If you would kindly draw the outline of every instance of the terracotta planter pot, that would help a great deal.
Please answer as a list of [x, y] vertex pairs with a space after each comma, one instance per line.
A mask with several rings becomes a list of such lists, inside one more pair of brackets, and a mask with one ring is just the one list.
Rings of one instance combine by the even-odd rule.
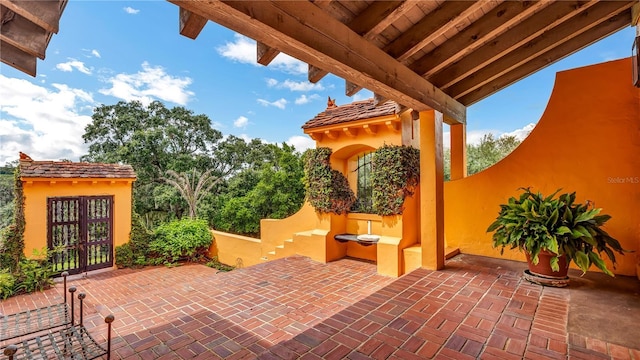
[[552, 278], [566, 278], [568, 271], [568, 263], [565, 255], [559, 256], [558, 263], [559, 267], [559, 271], [553, 271], [550, 264], [551, 259], [556, 255], [554, 253], [543, 250], [538, 254], [539, 261], [537, 265], [533, 264], [529, 253], [525, 251], [530, 273], [537, 275]]

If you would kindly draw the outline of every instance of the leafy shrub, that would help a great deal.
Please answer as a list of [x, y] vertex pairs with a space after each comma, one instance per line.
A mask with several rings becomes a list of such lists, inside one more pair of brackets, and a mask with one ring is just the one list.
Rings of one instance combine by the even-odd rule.
[[53, 284], [53, 280], [51, 278], [53, 275], [53, 271], [51, 265], [47, 259], [42, 260], [34, 259], [23, 259], [19, 265], [19, 271], [16, 279], [15, 288], [15, 293], [28, 293], [45, 290]]
[[129, 242], [115, 248], [115, 259], [116, 265], [120, 268], [131, 267], [129, 268], [141, 267], [150, 264], [148, 256], [149, 254], [149, 245], [153, 238], [153, 234], [147, 231], [143, 224], [141, 216], [135, 212], [132, 217], [132, 227]]
[[0, 298], [4, 300], [13, 295], [14, 293], [15, 277], [10, 273], [8, 269], [2, 269], [0, 272]]
[[306, 152], [304, 156], [304, 180], [307, 198], [311, 205], [319, 212], [340, 214], [348, 212], [356, 200], [354, 193], [349, 186], [348, 181], [344, 175], [330, 166], [330, 157], [332, 152], [330, 148], [322, 147], [324, 148], [311, 149]]
[[385, 145], [374, 151], [372, 160], [373, 166], [372, 180], [373, 190], [373, 208], [375, 213], [379, 215], [393, 215], [402, 214], [404, 201], [406, 196], [412, 196], [419, 183], [420, 157], [419, 150], [408, 146], [395, 146]]
[[150, 242], [149, 248], [154, 255], [161, 259], [166, 263], [173, 263], [180, 260], [196, 261], [204, 257], [212, 242], [212, 235], [205, 220], [181, 219], [183, 220], [174, 221], [160, 225], [156, 230], [155, 235], [155, 239]]

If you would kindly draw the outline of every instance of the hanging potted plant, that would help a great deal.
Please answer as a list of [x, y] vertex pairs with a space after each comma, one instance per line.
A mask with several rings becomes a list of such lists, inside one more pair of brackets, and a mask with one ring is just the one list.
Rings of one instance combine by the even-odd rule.
[[487, 232], [493, 232], [493, 247], [499, 247], [502, 255], [505, 247], [525, 252], [529, 265], [529, 270], [532, 274], [555, 278], [566, 278], [569, 264], [573, 261], [584, 273], [593, 265], [612, 277], [614, 275], [607, 267], [601, 256], [603, 252], [615, 267], [616, 261], [614, 251], [622, 255], [626, 252], [617, 240], [610, 236], [601, 226], [610, 219], [609, 215], [600, 214], [601, 209], [593, 207], [589, 200], [584, 204], [575, 202], [576, 192], [557, 195], [560, 189], [545, 198], [540, 192], [534, 193], [528, 188], [521, 188], [522, 192], [519, 197], [511, 197], [506, 204], [502, 204], [496, 220], [488, 227]]

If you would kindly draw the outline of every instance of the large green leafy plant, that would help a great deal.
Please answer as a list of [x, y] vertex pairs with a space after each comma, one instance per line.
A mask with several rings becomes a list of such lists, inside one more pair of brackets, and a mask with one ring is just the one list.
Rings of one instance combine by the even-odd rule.
[[548, 196], [543, 196], [540, 192], [534, 193], [528, 188], [521, 188], [522, 192], [519, 197], [511, 197], [506, 204], [500, 205], [500, 211], [495, 221], [486, 230], [493, 233], [493, 246], [501, 248], [501, 255], [506, 247], [528, 252], [534, 264], [538, 264], [540, 251], [545, 250], [557, 255], [551, 258], [551, 266], [554, 271], [559, 271], [558, 256], [565, 255], [568, 262], [573, 261], [585, 273], [593, 264], [608, 275], [614, 276], [600, 256], [603, 252], [615, 267], [616, 261], [614, 252], [621, 254], [625, 253], [619, 242], [601, 228], [611, 217], [600, 213], [602, 209], [593, 207], [589, 200], [584, 204], [575, 202], [576, 192], [557, 195], [560, 189]]
[[330, 157], [332, 152], [330, 148], [323, 147], [309, 150], [304, 154], [304, 169], [305, 173], [304, 180], [307, 198], [311, 205], [317, 210], [323, 213], [330, 213], [341, 214], [349, 211], [356, 199], [354, 194], [349, 186], [348, 181], [344, 175], [330, 166]]
[[393, 215], [402, 214], [405, 197], [413, 195], [415, 190], [419, 184], [420, 154], [418, 149], [408, 146], [398, 146], [384, 145], [376, 150], [373, 155], [373, 172], [372, 176], [373, 194], [373, 209], [376, 214], [381, 215]]

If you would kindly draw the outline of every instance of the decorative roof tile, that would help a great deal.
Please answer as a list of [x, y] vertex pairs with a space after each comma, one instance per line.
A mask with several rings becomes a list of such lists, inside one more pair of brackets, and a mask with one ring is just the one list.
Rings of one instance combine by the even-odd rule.
[[70, 162], [38, 161], [20, 160], [20, 171], [21, 177], [28, 178], [137, 178], [132, 166], [126, 165], [100, 163]]
[[348, 104], [326, 109], [304, 124], [301, 128], [307, 129], [337, 124], [389, 115], [397, 114], [400, 110], [400, 106], [395, 101], [388, 101], [381, 105], [375, 107], [373, 98], [367, 100], [359, 101]]

